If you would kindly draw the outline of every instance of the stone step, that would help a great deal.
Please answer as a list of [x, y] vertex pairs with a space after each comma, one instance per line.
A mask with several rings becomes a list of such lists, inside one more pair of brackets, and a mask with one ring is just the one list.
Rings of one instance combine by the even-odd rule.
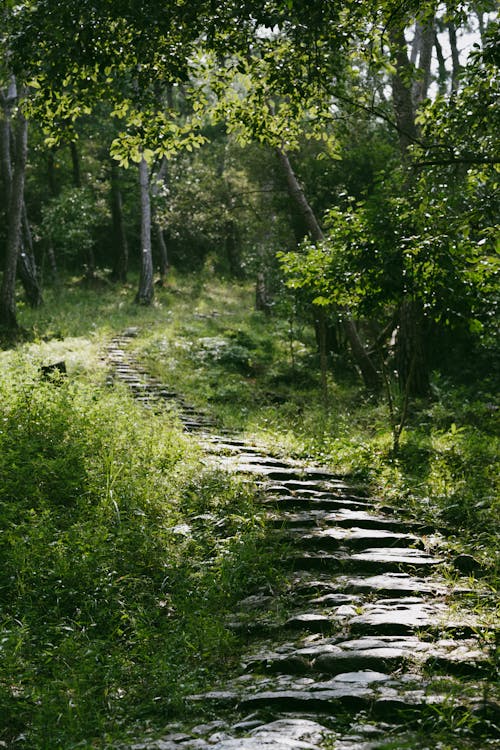
[[480, 648], [476, 639], [460, 640], [452, 639], [422, 640], [415, 635], [405, 636], [364, 636], [354, 639], [340, 641], [336, 638], [315, 638], [309, 644], [310, 636], [298, 643], [294, 642], [277, 645], [270, 644], [245, 658], [243, 664], [244, 670], [293, 675], [310, 675], [314, 673], [333, 675], [349, 672], [368, 670], [391, 673], [404, 667], [424, 667], [454, 675], [487, 675], [493, 668], [491, 657], [486, 648]]
[[410, 573], [424, 570], [429, 571], [443, 563], [445, 559], [432, 556], [423, 551], [412, 548], [400, 547], [380, 547], [376, 548], [367, 548], [361, 552], [348, 554], [339, 550], [334, 554], [327, 550], [310, 552], [304, 551], [293, 552], [287, 556], [286, 561], [296, 571], [300, 570], [309, 571], [330, 571], [334, 573], [363, 573], [370, 576], [383, 573], [404, 572]]
[[[290, 586], [297, 596], [309, 596], [313, 593], [325, 596], [332, 595], [337, 596], [339, 592], [347, 594], [367, 594], [371, 597], [383, 597], [392, 598], [418, 595], [443, 596], [450, 593], [450, 588], [445, 582], [432, 578], [425, 578], [399, 572], [394, 572], [370, 576], [333, 576], [329, 575], [324, 578], [310, 578], [308, 573], [304, 572], [294, 578]], [[453, 589], [458, 593], [470, 593], [470, 589], [466, 587]]]
[[[326, 512], [341, 511], [345, 509], [353, 511], [357, 510], [362, 511], [371, 507], [369, 504], [349, 496], [336, 495], [326, 494], [306, 498], [289, 495], [274, 496], [268, 494], [263, 503], [275, 509], [273, 520], [277, 525], [281, 519], [282, 523], [289, 526], [296, 525], [318, 525], [320, 521], [324, 524], [331, 524], [331, 519]], [[317, 514], [323, 511], [323, 516]], [[296, 509], [295, 513], [289, 511]]]
[[401, 547], [405, 544], [414, 548], [423, 549], [423, 541], [413, 534], [397, 532], [381, 529], [365, 529], [353, 527], [348, 529], [342, 528], [331, 528], [310, 530], [297, 528], [284, 536], [285, 541], [294, 546], [299, 546], [306, 550], [327, 550], [327, 551], [344, 549], [355, 550], [364, 550], [368, 548], [385, 547]]
[[369, 711], [371, 718], [407, 723], [411, 718], [416, 719], [424, 710], [427, 714], [430, 706], [440, 707], [444, 705], [449, 708], [452, 702], [455, 717], [465, 716], [481, 709], [482, 699], [482, 686], [480, 682], [467, 683], [450, 678], [443, 685], [443, 680], [430, 678], [424, 679], [410, 675], [394, 677], [386, 673], [368, 669], [341, 673], [326, 680], [318, 680], [308, 677], [293, 677], [282, 675], [266, 678], [248, 674], [230, 684], [224, 689], [191, 696], [188, 702], [194, 707], [198, 704], [210, 705], [212, 711], [217, 708], [237, 708], [241, 711], [254, 711], [263, 709], [269, 712], [299, 712], [311, 718], [313, 714], [335, 715], [339, 711], [357, 714], [362, 711]]
[[[328, 480], [319, 480], [310, 476], [312, 469], [305, 467], [302, 469], [303, 475], [297, 479], [281, 480], [274, 482], [269, 482], [265, 487], [266, 491], [276, 495], [280, 494], [302, 496], [306, 493], [352, 493], [355, 491], [353, 486], [346, 483], [345, 477], [335, 477], [334, 475]], [[369, 499], [364, 495], [361, 497], [366, 500]]]

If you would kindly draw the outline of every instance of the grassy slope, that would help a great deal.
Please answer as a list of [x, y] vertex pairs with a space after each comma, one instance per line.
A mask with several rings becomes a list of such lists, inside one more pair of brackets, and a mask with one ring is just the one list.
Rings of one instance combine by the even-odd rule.
[[[491, 396], [440, 386], [433, 400], [414, 407], [398, 458], [393, 458], [387, 405], [365, 398], [351, 373], [331, 379], [328, 409], [319, 394], [318, 364], [310, 331], [276, 315], [269, 320], [253, 311], [253, 290], [200, 276], [186, 279], [172, 277], [152, 309], [133, 306], [133, 289], [89, 291], [72, 285], [38, 312], [22, 311], [22, 323], [36, 333], [34, 341], [2, 354], [0, 474], [7, 477], [0, 490], [2, 553], [0, 600], [4, 633], [0, 685], [1, 741], [26, 736], [20, 747], [71, 747], [81, 740], [103, 742], [137, 726], [160, 724], [182, 710], [182, 696], [216, 678], [218, 668], [227, 669], [240, 647], [224, 626], [224, 616], [238, 597], [276, 575], [272, 551], [266, 554], [266, 529], [249, 488], [219, 474], [201, 470], [197, 450], [172, 422], [145, 414], [124, 391], [110, 392], [104, 387], [105, 367], [99, 357], [109, 336], [135, 324], [141, 332], [131, 345], [156, 375], [230, 427], [272, 446], [275, 452], [311, 458], [356, 475], [404, 512], [450, 528], [450, 543], [458, 551], [472, 552], [488, 570], [487, 583], [495, 587], [495, 536], [498, 514], [498, 414]], [[62, 358], [67, 360], [70, 381], [61, 388], [39, 383], [39, 365]], [[489, 597], [481, 600], [486, 618], [491, 616]], [[201, 513], [213, 520], [196, 522]], [[192, 531], [178, 533], [186, 522]]]

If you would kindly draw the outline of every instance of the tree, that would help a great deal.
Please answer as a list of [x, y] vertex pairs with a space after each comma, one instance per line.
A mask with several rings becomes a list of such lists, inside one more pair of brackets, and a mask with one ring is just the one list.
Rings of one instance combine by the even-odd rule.
[[15, 292], [16, 270], [21, 242], [22, 225], [24, 198], [24, 185], [27, 154], [27, 121], [20, 106], [18, 107], [12, 128], [15, 140], [15, 147], [12, 176], [8, 199], [8, 209], [7, 213], [8, 221], [7, 237], [4, 269], [0, 291], [0, 326], [9, 331], [15, 331], [18, 327], [16, 311]]

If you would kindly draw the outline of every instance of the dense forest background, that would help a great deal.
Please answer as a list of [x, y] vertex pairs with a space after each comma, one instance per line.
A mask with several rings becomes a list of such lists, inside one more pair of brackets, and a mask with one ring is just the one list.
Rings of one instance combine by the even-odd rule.
[[396, 371], [400, 388], [412, 395], [426, 395], [432, 368], [468, 371], [493, 356], [496, 304], [498, 189], [498, 30], [493, 4], [319, 3], [222, 4], [217, 11], [203, 3], [166, 9], [151, 3], [139, 14], [126, 4], [97, 9], [90, 4], [55, 6], [50, 3], [4, 5], [2, 48], [2, 204], [5, 218], [2, 239], [3, 277], [0, 312], [4, 332], [17, 330], [16, 276], [24, 286], [26, 303], [34, 307], [43, 303], [43, 285], [57, 283], [63, 273], [81, 274], [92, 284], [98, 277], [125, 283], [129, 269], [140, 271], [137, 303], [153, 302], [155, 277], [163, 284], [170, 265], [188, 272], [209, 263], [228, 278], [256, 280], [258, 304], [269, 312], [285, 285], [299, 313], [315, 325], [324, 373], [332, 356], [352, 360], [368, 389], [380, 390], [386, 372]]
[[[242, 646], [225, 623], [234, 603], [263, 584], [280, 591], [279, 546], [271, 535], [251, 484], [210, 469], [175, 417], [144, 411], [119, 384], [110, 389], [103, 354], [111, 338], [133, 325], [139, 334], [128, 343], [131, 357], [225, 428], [245, 433], [276, 454], [321, 463], [349, 476], [399, 512], [441, 531], [451, 552], [483, 577], [469, 589], [473, 607], [491, 624], [498, 581], [499, 162], [499, 29], [495, 2], [414, 2], [410, 0], [219, 0], [172, 1], [4, 0], [0, 12], [0, 359], [0, 434], [1, 604], [0, 747], [112, 747], [183, 715], [185, 697], [234, 667]], [[450, 721], [435, 747], [471, 747], [465, 721], [460, 745]], [[42, 366], [64, 359], [69, 377], [42, 379]]]

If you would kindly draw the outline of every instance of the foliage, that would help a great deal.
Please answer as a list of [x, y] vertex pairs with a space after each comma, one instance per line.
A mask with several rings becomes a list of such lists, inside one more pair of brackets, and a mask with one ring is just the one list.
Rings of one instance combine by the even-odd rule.
[[182, 710], [182, 696], [230, 665], [236, 646], [234, 638], [225, 627], [224, 616], [233, 602], [273, 575], [272, 554], [266, 552], [265, 529], [255, 509], [251, 491], [224, 474], [201, 469], [196, 451], [173, 423], [144, 412], [123, 392], [108, 392], [76, 382], [40, 382], [36, 360], [16, 356], [1, 378], [0, 470], [3, 478], [0, 497], [2, 527], [0, 596], [2, 631], [0, 690], [1, 741], [21, 747], [71, 747], [81, 741], [98, 743], [136, 730], [140, 721], [163, 721], [166, 715]]
[[42, 219], [40, 228], [46, 241], [53, 243], [57, 256], [64, 260], [68, 267], [74, 266], [86, 260], [89, 251], [94, 247], [97, 237], [97, 230], [104, 225], [109, 218], [109, 211], [103, 198], [99, 195], [95, 196], [89, 188], [66, 187], [61, 190], [58, 196], [50, 199], [42, 208]]

